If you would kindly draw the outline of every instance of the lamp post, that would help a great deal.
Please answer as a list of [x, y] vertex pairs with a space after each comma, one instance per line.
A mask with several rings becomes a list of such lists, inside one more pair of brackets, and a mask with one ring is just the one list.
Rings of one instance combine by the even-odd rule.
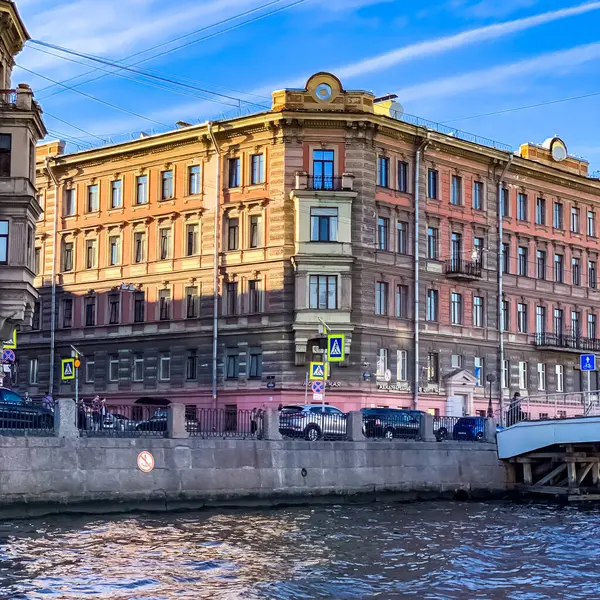
[[492, 402], [492, 388], [493, 384], [496, 380], [496, 375], [493, 373], [487, 373], [486, 379], [489, 384], [489, 399], [487, 413], [487, 418], [494, 418], [494, 412]]

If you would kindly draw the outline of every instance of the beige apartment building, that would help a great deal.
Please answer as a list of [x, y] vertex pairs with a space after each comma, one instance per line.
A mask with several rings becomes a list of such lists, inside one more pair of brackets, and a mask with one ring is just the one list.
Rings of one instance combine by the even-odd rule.
[[100, 393], [112, 402], [165, 401], [220, 407], [274, 406], [313, 399], [305, 384], [310, 362], [322, 357], [318, 346], [322, 323], [346, 337], [346, 361], [332, 366], [325, 401], [345, 409], [373, 406], [414, 407], [444, 414], [475, 414], [486, 409], [490, 375], [494, 405], [513, 394], [550, 394], [583, 389], [577, 354], [597, 347], [597, 213], [600, 206], [600, 182], [588, 176], [586, 161], [568, 155], [564, 141], [554, 137], [541, 145], [525, 144], [514, 154], [508, 146], [397, 113], [397, 105], [362, 91], [347, 91], [332, 74], [319, 73], [310, 78], [305, 89], [274, 91], [271, 110], [74, 153], [65, 153], [62, 142], [50, 142], [37, 148], [37, 186], [44, 211], [35, 234], [36, 285], [41, 295], [32, 329], [21, 334], [17, 386], [34, 394], [73, 395], [73, 384], [60, 382], [59, 360], [70, 355], [72, 344], [84, 354], [78, 385], [84, 398]]

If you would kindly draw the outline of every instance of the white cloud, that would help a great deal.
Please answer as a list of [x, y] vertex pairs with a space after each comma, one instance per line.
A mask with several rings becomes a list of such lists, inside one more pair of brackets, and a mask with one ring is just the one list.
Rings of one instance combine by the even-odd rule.
[[435, 80], [401, 89], [397, 93], [402, 103], [426, 99], [434, 97], [439, 99], [485, 89], [522, 76], [534, 74], [538, 76], [547, 74], [558, 75], [562, 73], [569, 74], [577, 66], [600, 58], [600, 43], [579, 46], [566, 50], [543, 54], [532, 58], [504, 65], [463, 73], [459, 75]]

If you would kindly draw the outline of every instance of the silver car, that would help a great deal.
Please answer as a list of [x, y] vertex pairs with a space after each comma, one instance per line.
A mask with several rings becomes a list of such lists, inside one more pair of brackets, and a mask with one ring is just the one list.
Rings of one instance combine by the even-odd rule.
[[286, 405], [281, 408], [279, 421], [280, 425], [279, 430], [284, 437], [303, 438], [309, 441], [316, 441], [322, 439], [344, 438], [347, 433], [347, 416], [340, 409], [331, 406], [313, 405]]

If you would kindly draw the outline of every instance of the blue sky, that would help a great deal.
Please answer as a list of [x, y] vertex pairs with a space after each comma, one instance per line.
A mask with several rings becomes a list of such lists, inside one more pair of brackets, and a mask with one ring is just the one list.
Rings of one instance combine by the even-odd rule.
[[[509, 144], [516, 149], [524, 141], [540, 142], [556, 133], [565, 139], [570, 153], [583, 156], [592, 162], [592, 170], [600, 169], [600, 95], [577, 100], [489, 116], [479, 115], [600, 92], [600, 1], [544, 0], [369, 0], [304, 0], [302, 4], [139, 65], [167, 77], [183, 78], [188, 84], [251, 102], [267, 102], [272, 89], [301, 86], [310, 74], [324, 69], [338, 75], [347, 89], [369, 89], [378, 95], [397, 93], [405, 111]], [[16, 0], [32, 38], [116, 60], [265, 4], [266, 0], [106, 0]], [[197, 122], [233, 111], [236, 100], [219, 97], [210, 101], [196, 90], [179, 88], [178, 93], [112, 75], [79, 87], [81, 91], [142, 116], [146, 119], [103, 105], [74, 92], [55, 87], [42, 91], [50, 82], [18, 68], [13, 83], [30, 82], [47, 113], [46, 120], [52, 132], [96, 142], [80, 129], [102, 138], [171, 125], [178, 121]], [[29, 47], [16, 59], [19, 65], [54, 80], [63, 81], [99, 65], [82, 66]], [[183, 41], [190, 41], [291, 3], [295, 0], [281, 0], [272, 6]]]

